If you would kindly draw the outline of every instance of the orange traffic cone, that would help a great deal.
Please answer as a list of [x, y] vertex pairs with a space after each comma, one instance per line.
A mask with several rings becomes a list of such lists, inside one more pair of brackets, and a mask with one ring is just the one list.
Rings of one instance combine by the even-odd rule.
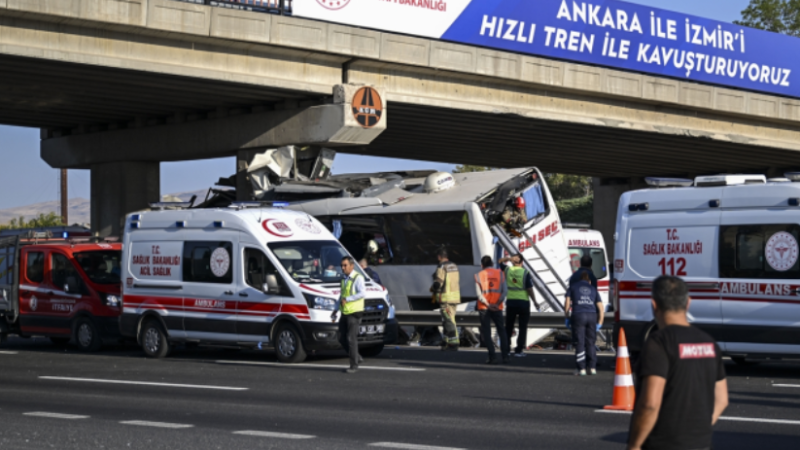
[[625, 334], [622, 328], [620, 330], [617, 355], [616, 371], [612, 404], [604, 407], [607, 410], [613, 410], [632, 411], [634, 408], [635, 398], [635, 394], [629, 356]]

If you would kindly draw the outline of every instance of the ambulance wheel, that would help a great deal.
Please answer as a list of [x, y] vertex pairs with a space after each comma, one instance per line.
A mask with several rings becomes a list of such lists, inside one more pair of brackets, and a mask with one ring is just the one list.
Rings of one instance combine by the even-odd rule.
[[163, 358], [169, 353], [170, 347], [166, 333], [160, 323], [157, 320], [151, 319], [145, 322], [141, 331], [141, 338], [140, 340], [143, 351], [148, 357], [157, 358]]
[[74, 335], [76, 344], [81, 351], [92, 352], [100, 350], [102, 343], [102, 339], [97, 328], [91, 319], [85, 317], [78, 320], [75, 326]]
[[363, 348], [359, 348], [359, 353], [362, 357], [371, 358], [377, 357], [384, 349], [384, 344], [375, 345]]
[[288, 323], [284, 323], [279, 326], [275, 335], [274, 344], [278, 360], [284, 363], [298, 363], [304, 361], [307, 357], [300, 335], [295, 327]]

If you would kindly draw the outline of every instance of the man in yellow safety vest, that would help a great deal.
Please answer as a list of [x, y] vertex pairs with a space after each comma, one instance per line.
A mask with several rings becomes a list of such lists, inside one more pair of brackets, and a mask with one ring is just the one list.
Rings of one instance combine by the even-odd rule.
[[434, 281], [431, 290], [434, 296], [434, 301], [439, 304], [442, 318], [445, 337], [445, 344], [442, 348], [443, 351], [457, 351], [459, 347], [459, 338], [455, 318], [457, 305], [461, 302], [459, 271], [457, 265], [449, 261], [447, 251], [442, 248], [437, 253], [437, 258], [439, 263], [433, 277]]
[[506, 281], [508, 289], [506, 317], [506, 330], [510, 344], [513, 335], [515, 322], [519, 316], [519, 329], [515, 351], [515, 357], [525, 357], [523, 350], [527, 347], [527, 332], [531, 314], [530, 301], [534, 303], [536, 310], [540, 307], [535, 297], [534, 290], [533, 277], [523, 265], [522, 254], [516, 254], [509, 258], [504, 258], [499, 261], [503, 263], [510, 260], [512, 265], [505, 268]]
[[[341, 263], [341, 267], [345, 277], [341, 281], [341, 288], [339, 301], [337, 305], [341, 312], [339, 323], [339, 341], [343, 348], [348, 351], [350, 362], [350, 368], [345, 370], [345, 373], [352, 374], [357, 372], [358, 366], [362, 359], [358, 352], [358, 342], [357, 338], [360, 326], [360, 321], [365, 307], [364, 302], [366, 289], [364, 278], [355, 268], [355, 260], [351, 257], [343, 257]], [[335, 320], [336, 310], [332, 314], [332, 320]]]

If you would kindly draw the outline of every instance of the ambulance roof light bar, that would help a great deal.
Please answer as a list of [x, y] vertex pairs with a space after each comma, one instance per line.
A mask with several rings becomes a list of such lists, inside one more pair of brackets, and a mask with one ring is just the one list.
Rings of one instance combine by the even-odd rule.
[[694, 184], [693, 180], [689, 179], [677, 178], [666, 178], [648, 177], [644, 179], [648, 185], [654, 187], [658, 188], [667, 187], [690, 187]]
[[231, 203], [229, 207], [238, 210], [250, 208], [260, 208], [265, 207], [284, 208], [289, 206], [289, 202], [281, 201], [237, 201]]
[[765, 175], [748, 175], [739, 174], [735, 175], [724, 175], [702, 176], [695, 178], [695, 186], [700, 187], [713, 187], [738, 185], [759, 184], [766, 184], [767, 180]]

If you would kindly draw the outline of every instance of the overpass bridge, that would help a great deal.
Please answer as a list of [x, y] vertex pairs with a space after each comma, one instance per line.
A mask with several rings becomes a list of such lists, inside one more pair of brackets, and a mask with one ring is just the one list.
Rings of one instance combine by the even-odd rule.
[[[642, 176], [754, 171], [776, 174], [800, 166], [800, 101], [791, 98], [590, 65], [275, 14], [258, 13], [169, 0], [0, 0], [0, 123], [41, 128], [41, 156], [54, 168], [91, 169], [92, 227], [103, 234], [118, 232], [121, 216], [159, 199], [159, 163], [237, 155], [240, 170], [255, 150], [285, 144], [323, 144], [347, 153], [506, 167], [535, 165], [546, 171], [588, 175], [596, 177], [596, 226], [611, 232], [618, 194], [638, 184]], [[386, 114], [374, 128], [360, 128], [349, 113], [354, 90], [363, 84], [375, 86]]]

